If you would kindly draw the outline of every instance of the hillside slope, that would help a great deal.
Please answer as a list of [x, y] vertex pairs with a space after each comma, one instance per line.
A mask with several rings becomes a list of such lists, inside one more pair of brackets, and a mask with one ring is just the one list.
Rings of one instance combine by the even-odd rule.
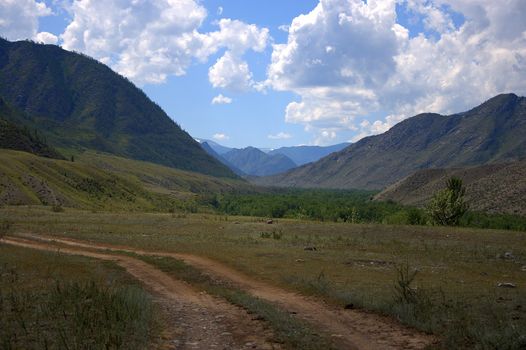
[[499, 213], [526, 215], [526, 161], [493, 164], [476, 167], [449, 169], [428, 169], [419, 171], [394, 184], [375, 196], [375, 200], [384, 201], [390, 200], [408, 205], [423, 206], [428, 202], [436, 191], [444, 188], [447, 179], [454, 176], [462, 179], [466, 188], [466, 197], [471, 209]]
[[0, 204], [15, 205], [59, 205], [76, 208], [114, 210], [159, 210], [166, 211], [175, 207], [183, 207], [198, 195], [205, 194], [247, 190], [251, 189], [247, 183], [241, 180], [218, 178], [180, 170], [151, 163], [126, 159], [111, 155], [92, 152], [86, 152], [77, 157], [75, 162], [40, 157], [24, 152], [0, 149]]
[[36, 44], [28, 41], [12, 42], [0, 39], [0, 94], [8, 103], [26, 114], [30, 118], [26, 122], [32, 128], [38, 128], [53, 146], [65, 148], [82, 148], [93, 149], [135, 159], [149, 161], [173, 167], [221, 177], [236, 177], [229, 169], [202, 150], [198, 143], [169, 118], [164, 111], [129, 81], [101, 63], [83, 55], [63, 50], [57, 46]]
[[18, 150], [28, 152], [40, 156], [59, 159], [64, 159], [64, 157], [53, 148], [46, 143], [37, 133], [26, 128], [18, 125], [10, 120], [21, 118], [18, 112], [13, 109], [4, 102], [2, 98], [0, 98], [0, 148]]
[[296, 164], [289, 158], [281, 154], [269, 155], [258, 149], [253, 147], [248, 147], [243, 149], [234, 149], [222, 155], [224, 159], [248, 175], [257, 176], [266, 176], [280, 173], [296, 167]]
[[255, 180], [256, 184], [298, 187], [381, 189], [399, 180], [420, 169], [471, 166], [520, 160], [526, 157], [526, 98], [510, 94], [502, 94], [467, 112], [446, 116], [435, 114], [423, 114], [404, 120], [383, 134], [365, 138], [337, 153], [333, 153], [317, 162], [300, 167], [284, 174]]

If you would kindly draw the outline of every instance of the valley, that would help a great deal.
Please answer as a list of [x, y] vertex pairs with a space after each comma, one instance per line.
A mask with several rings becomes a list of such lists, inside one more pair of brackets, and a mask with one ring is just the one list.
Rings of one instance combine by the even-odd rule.
[[[217, 132], [209, 139], [196, 139], [130, 80], [94, 58], [53, 45], [0, 39], [0, 349], [306, 349], [523, 349], [526, 345], [526, 292], [526, 98], [512, 93], [501, 93], [466, 111], [451, 114], [421, 113], [351, 142], [337, 142], [336, 132], [328, 127], [313, 144], [281, 147], [225, 146], [229, 135]], [[275, 131], [269, 124], [265, 137], [275, 143], [291, 139], [291, 133]], [[209, 108], [225, 108], [235, 100], [222, 95], [214, 96]], [[248, 73], [250, 89], [264, 89]], [[292, 102], [286, 109], [300, 108], [304, 102]], [[323, 118], [321, 108], [312, 122]], [[218, 68], [207, 71], [211, 80]], [[339, 123], [349, 122], [352, 118], [341, 117]]]

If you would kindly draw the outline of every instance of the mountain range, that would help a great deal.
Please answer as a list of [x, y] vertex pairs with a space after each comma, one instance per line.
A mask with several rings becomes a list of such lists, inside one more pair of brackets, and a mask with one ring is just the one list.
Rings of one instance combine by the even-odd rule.
[[266, 153], [255, 147], [248, 147], [241, 149], [233, 149], [228, 152], [220, 155], [229, 163], [240, 169], [247, 175], [256, 176], [266, 176], [284, 172], [296, 167], [296, 164], [289, 158], [281, 154], [275, 154], [271, 155]]
[[42, 134], [52, 146], [62, 149], [81, 151], [91, 149], [139, 160], [148, 161], [172, 167], [220, 177], [237, 177], [230, 169], [206, 153], [194, 139], [184, 131], [157, 105], [129, 81], [101, 63], [84, 55], [66, 51], [57, 46], [37, 44], [29, 41], [10, 42], [0, 38], [0, 96], [11, 106], [22, 113], [10, 116], [17, 125], [23, 125]]
[[461, 167], [517, 161], [526, 158], [526, 98], [511, 94], [501, 94], [466, 112], [446, 116], [432, 113], [424, 113], [402, 121], [383, 134], [366, 137], [342, 150], [313, 163], [307, 164], [282, 174], [253, 180], [258, 185], [298, 187], [377, 189], [384, 188], [420, 169]]
[[283, 147], [276, 149], [264, 149], [252, 147], [248, 147], [241, 149], [230, 148], [219, 144], [210, 140], [198, 139], [204, 149], [211, 155], [226, 165], [238, 175], [259, 176], [264, 176], [278, 174], [304, 164], [316, 161], [327, 155], [347, 147], [351, 143], [343, 143], [330, 146], [301, 146]]

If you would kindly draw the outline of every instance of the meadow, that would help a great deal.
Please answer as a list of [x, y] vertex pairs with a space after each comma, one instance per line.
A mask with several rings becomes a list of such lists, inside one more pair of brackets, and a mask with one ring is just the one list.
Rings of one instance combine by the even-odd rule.
[[360, 224], [291, 219], [276, 219], [269, 225], [266, 217], [248, 217], [178, 212], [170, 213], [102, 213], [69, 209], [58, 213], [52, 212], [49, 207], [4, 207], [0, 212], [0, 220], [11, 223], [10, 234], [31, 233], [60, 236], [135, 247], [154, 251], [187, 252], [215, 259], [261, 280], [290, 290], [313, 296], [340, 307], [362, 308], [391, 316], [406, 324], [441, 337], [437, 348], [518, 349], [526, 346], [526, 232], [409, 225]]

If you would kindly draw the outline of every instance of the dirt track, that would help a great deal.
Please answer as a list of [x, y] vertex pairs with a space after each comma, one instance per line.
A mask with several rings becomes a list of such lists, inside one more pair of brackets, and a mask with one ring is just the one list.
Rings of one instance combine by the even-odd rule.
[[[29, 238], [44, 241], [49, 243], [54, 242], [74, 247], [71, 254], [79, 254], [79, 249], [99, 249], [131, 252], [144, 255], [170, 257], [181, 260], [218, 279], [234, 283], [237, 287], [255, 296], [273, 303], [292, 313], [330, 335], [342, 349], [423, 349], [437, 339], [403, 326], [389, 318], [356, 310], [349, 310], [339, 309], [321, 302], [268, 284], [250, 277], [218, 262], [210, 259], [188, 254], [152, 252], [121, 246], [116, 246], [51, 237], [24, 235]], [[114, 260], [120, 264], [124, 261], [132, 260], [139, 262], [138, 260], [126, 257], [100, 254], [82, 250], [82, 255]], [[155, 279], [158, 286], [162, 286], [166, 279], [175, 280], [159, 271], [150, 276]], [[195, 291], [189, 292], [189, 286], [181, 282], [176, 283], [186, 286], [178, 292], [187, 296], [187, 300], [195, 299]], [[132, 268], [131, 273], [148, 286], [152, 282], [149, 275], [135, 275]], [[209, 306], [213, 309], [214, 305], [204, 305], [201, 300], [201, 306], [205, 309]], [[141, 263], [154, 270], [153, 266]], [[178, 285], [171, 286], [177, 290]]]
[[15, 238], [4, 238], [1, 242], [22, 247], [48, 251], [59, 251], [64, 254], [80, 255], [103, 260], [113, 261], [123, 268], [134, 277], [143, 283], [156, 299], [163, 311], [165, 320], [168, 324], [160, 342], [161, 349], [280, 349], [280, 345], [270, 341], [272, 334], [263, 322], [254, 319], [243, 310], [222, 300], [196, 290], [184, 282], [175, 279], [141, 260], [121, 255], [114, 255], [69, 248], [59, 247], [44, 243]]

